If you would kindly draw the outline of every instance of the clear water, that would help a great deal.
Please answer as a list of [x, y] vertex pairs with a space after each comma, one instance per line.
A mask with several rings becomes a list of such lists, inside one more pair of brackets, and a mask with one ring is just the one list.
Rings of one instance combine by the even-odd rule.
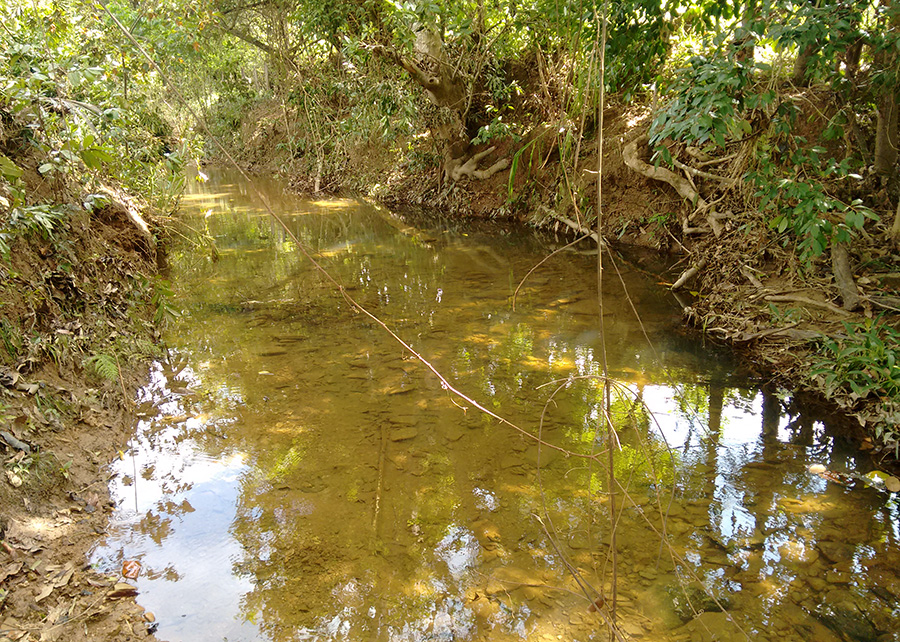
[[[684, 336], [678, 309], [654, 280], [623, 263], [604, 272], [603, 338], [599, 330], [595, 259], [568, 252], [550, 259], [522, 285], [513, 309], [511, 297], [527, 271], [554, 248], [554, 241], [518, 229], [418, 217], [415, 224], [356, 200], [301, 200], [283, 193], [278, 182], [256, 182], [297, 235], [353, 296], [386, 322], [460, 390], [530, 434], [526, 436], [460, 400], [384, 331], [348, 306], [266, 215], [249, 185], [224, 171], [187, 197], [182, 214], [186, 225], [216, 242], [187, 241], [171, 254], [172, 278], [182, 316], [167, 332], [170, 360], [154, 365], [139, 399], [141, 415], [129, 453], [117, 464], [112, 490], [119, 503], [106, 542], [93, 554], [96, 566], [116, 574], [125, 559], [142, 562], [138, 602], [156, 615], [162, 641], [427, 640], [897, 640], [900, 589], [897, 498], [870, 488], [839, 486], [807, 471], [814, 462], [840, 472], [862, 466], [815, 418], [785, 413], [786, 395], [760, 390], [731, 359]], [[601, 427], [603, 348], [611, 377], [612, 419], [616, 429], [610, 475], [609, 438]], [[615, 634], [609, 630], [615, 580]]]

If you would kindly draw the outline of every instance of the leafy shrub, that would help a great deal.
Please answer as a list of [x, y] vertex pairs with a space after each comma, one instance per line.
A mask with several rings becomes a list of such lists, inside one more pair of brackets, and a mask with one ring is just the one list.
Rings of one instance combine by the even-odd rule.
[[841, 390], [859, 400], [873, 395], [886, 401], [900, 399], [900, 332], [882, 322], [880, 317], [874, 320], [869, 319], [860, 323], [845, 322], [846, 337], [824, 339], [811, 372], [812, 377], [823, 384], [827, 395], [831, 396]]

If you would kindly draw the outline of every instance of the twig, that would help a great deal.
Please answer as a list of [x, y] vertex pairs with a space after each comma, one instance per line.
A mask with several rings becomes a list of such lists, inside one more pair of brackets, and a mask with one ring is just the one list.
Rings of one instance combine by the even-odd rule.
[[744, 265], [740, 268], [741, 273], [750, 281], [752, 285], [761, 290], [765, 287], [756, 277], [748, 266]]
[[736, 181], [736, 179], [724, 177], [706, 172], [685, 164], [673, 158], [673, 162], [677, 167], [690, 174], [700, 177], [715, 180], [721, 183], [727, 187], [731, 187]]
[[589, 238], [588, 234], [580, 237], [568, 244], [552, 252], [531, 268], [521, 280], [515, 290], [512, 299], [512, 310], [515, 311], [518, 292], [532, 273], [536, 270], [548, 260], [557, 254], [575, 245], [588, 238]]
[[703, 167], [720, 164], [733, 159], [737, 156], [736, 152], [720, 158], [715, 158], [701, 162], [699, 162], [695, 165], [698, 167]]
[[[541, 526], [551, 545], [554, 549], [566, 568], [589, 602], [596, 606], [600, 606], [596, 609], [606, 621], [609, 628], [615, 637], [619, 642], [625, 642], [624, 638], [606, 612], [605, 601], [603, 594], [583, 578], [576, 568], [574, 568], [559, 548], [555, 540], [550, 534], [546, 526], [540, 516], [533, 514], [534, 519], [536, 519]], [[596, 596], [592, 599], [592, 594]]]
[[782, 327], [768, 328], [768, 329], [760, 331], [744, 336], [732, 339], [738, 343], [743, 343], [748, 342], [769, 336], [778, 334], [784, 331], [789, 330], [798, 326], [801, 322], [794, 322]]

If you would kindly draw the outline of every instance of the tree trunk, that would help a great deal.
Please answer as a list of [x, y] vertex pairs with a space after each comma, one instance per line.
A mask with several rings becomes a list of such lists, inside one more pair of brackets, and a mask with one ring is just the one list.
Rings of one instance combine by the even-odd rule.
[[809, 64], [818, 48], [815, 43], [809, 43], [802, 47], [799, 51], [795, 60], [791, 81], [794, 86], [801, 87], [808, 85], [807, 74]]
[[874, 159], [874, 170], [877, 174], [891, 179], [895, 174], [898, 155], [898, 144], [900, 144], [900, 136], [898, 136], [898, 112], [900, 112], [900, 102], [896, 88], [892, 88], [882, 96], [877, 109], [877, 118]]
[[477, 180], [483, 180], [508, 167], [508, 159], [500, 159], [486, 169], [479, 169], [480, 161], [494, 152], [494, 147], [475, 153], [466, 134], [464, 115], [467, 105], [467, 88], [462, 79], [455, 74], [453, 65], [448, 61], [441, 38], [434, 30], [421, 27], [416, 31], [415, 60], [405, 58], [393, 49], [379, 45], [373, 46], [373, 52], [402, 67], [425, 92], [431, 103], [438, 107], [447, 109], [451, 116], [449, 121], [436, 127], [433, 133], [443, 149], [443, 171], [447, 181], [454, 182], [464, 177]]
[[756, 42], [752, 29], [757, 17], [758, 7], [758, 0], [747, 0], [742, 14], [741, 27], [736, 31], [734, 45], [736, 50], [735, 55], [735, 59], [740, 62], [749, 64], [753, 62]]
[[[881, 50], [874, 54], [874, 66], [883, 70], [885, 77], [882, 93], [878, 100], [876, 112], [877, 119], [876, 126], [874, 161], [874, 173], [890, 180], [896, 175], [896, 167], [898, 156], [898, 111], [900, 111], [900, 84], [898, 80], [897, 66], [900, 61], [900, 57], [895, 51]], [[887, 32], [900, 30], [900, 12], [896, 12], [889, 22], [881, 23]], [[884, 3], [887, 10], [892, 9], [890, 0]]]

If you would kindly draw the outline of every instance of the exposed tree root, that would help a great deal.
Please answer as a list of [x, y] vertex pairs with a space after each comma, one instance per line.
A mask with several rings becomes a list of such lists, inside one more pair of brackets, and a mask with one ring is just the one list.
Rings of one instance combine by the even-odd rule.
[[498, 161], [486, 169], [478, 169], [479, 164], [482, 159], [489, 155], [495, 150], [494, 145], [486, 150], [475, 154], [470, 157], [449, 158], [444, 162], [445, 178], [451, 182], [455, 182], [464, 177], [471, 178], [477, 180], [484, 180], [505, 169], [509, 166], [509, 160], [505, 158]]
[[[717, 181], [726, 189], [735, 186], [735, 180], [696, 169], [676, 160], [675, 165], [685, 171], [687, 177], [683, 177], [667, 168], [652, 165], [642, 160], [639, 149], [647, 145], [649, 137], [646, 133], [629, 142], [623, 149], [623, 158], [626, 165], [643, 176], [668, 183], [685, 199], [691, 203], [696, 209], [691, 215], [682, 220], [683, 234], [696, 234], [705, 232], [706, 228], [699, 227], [692, 225], [692, 220], [698, 214], [706, 212], [706, 220], [714, 234], [719, 238], [724, 230], [719, 221], [729, 215], [717, 213], [710, 203], [703, 198], [690, 178], [692, 175]], [[712, 164], [713, 160], [707, 159], [706, 164]]]
[[698, 263], [685, 271], [682, 274], [671, 287], [672, 290], [677, 290], [683, 287], [688, 281], [699, 273], [707, 264], [706, 259], [701, 259]]

